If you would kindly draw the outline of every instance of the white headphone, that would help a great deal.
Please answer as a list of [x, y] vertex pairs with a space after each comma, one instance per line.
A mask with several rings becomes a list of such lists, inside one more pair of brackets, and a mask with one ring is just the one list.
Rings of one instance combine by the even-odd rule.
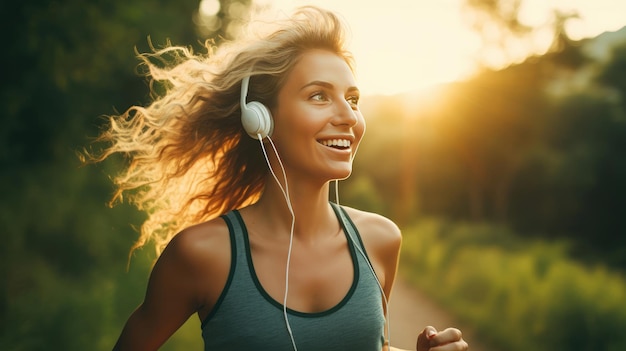
[[241, 118], [244, 129], [248, 134], [251, 137], [255, 139], [259, 138], [263, 139], [271, 135], [273, 131], [273, 121], [270, 110], [263, 104], [257, 101], [246, 102], [250, 77], [248, 76], [243, 79], [241, 87], [241, 99], [240, 103], [241, 107]]

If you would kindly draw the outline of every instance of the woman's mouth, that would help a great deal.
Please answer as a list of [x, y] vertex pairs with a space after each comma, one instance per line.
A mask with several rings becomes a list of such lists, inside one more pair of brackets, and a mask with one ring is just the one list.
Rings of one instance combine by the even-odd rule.
[[345, 150], [350, 148], [351, 144], [351, 141], [347, 139], [328, 139], [326, 140], [319, 140], [318, 142], [323, 145], [329, 147], [341, 150]]

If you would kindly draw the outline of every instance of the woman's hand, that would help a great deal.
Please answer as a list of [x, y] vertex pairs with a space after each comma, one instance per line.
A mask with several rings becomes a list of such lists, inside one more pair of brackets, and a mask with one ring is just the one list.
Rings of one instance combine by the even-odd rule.
[[468, 350], [468, 344], [463, 340], [461, 331], [455, 328], [448, 328], [440, 332], [438, 332], [433, 326], [427, 326], [418, 336], [416, 347], [417, 351], [455, 351]]

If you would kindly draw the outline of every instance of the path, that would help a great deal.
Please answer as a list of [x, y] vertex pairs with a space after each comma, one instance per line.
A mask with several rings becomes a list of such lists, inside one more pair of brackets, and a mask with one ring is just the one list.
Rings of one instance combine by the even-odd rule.
[[494, 351], [485, 347], [472, 337], [468, 330], [459, 325], [449, 313], [445, 311], [428, 297], [417, 291], [407, 283], [400, 276], [395, 283], [390, 304], [390, 333], [391, 345], [398, 348], [409, 350], [415, 350], [415, 345], [417, 336], [422, 329], [427, 325], [431, 325], [439, 330], [452, 326], [457, 327], [464, 332], [464, 338], [470, 345], [470, 351]]

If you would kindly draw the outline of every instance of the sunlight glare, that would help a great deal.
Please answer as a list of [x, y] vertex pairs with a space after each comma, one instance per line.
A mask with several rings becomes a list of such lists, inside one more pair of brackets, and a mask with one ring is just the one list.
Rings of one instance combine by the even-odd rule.
[[541, 26], [548, 24], [549, 20], [549, 7], [547, 7], [545, 1], [537, 0], [526, 0], [521, 3], [520, 11], [518, 14], [518, 18], [521, 23], [525, 25], [534, 27]]
[[425, 89], [435, 84], [463, 79], [473, 72], [475, 65], [472, 55], [479, 43], [476, 37], [465, 28], [460, 18], [461, 12], [456, 0], [443, 0], [435, 3], [410, 0], [401, 0], [369, 2], [350, 0], [341, 1], [327, 0], [308, 1], [304, 0], [265, 0], [265, 3], [271, 3], [279, 12], [288, 13], [295, 7], [312, 4], [338, 12], [349, 25], [348, 46], [356, 58], [357, 77], [359, 86], [364, 94], [381, 94], [388, 95]]
[[215, 16], [219, 11], [221, 6], [219, 1], [217, 0], [201, 0], [199, 7], [200, 14], [205, 17]]
[[513, 62], [520, 62], [529, 54], [544, 54], [551, 44], [554, 34], [551, 28], [551, 13], [557, 9], [565, 14], [576, 9], [580, 15], [580, 20], [571, 20], [567, 22], [565, 29], [572, 39], [576, 40], [597, 35], [606, 30], [616, 30], [626, 25], [626, 20], [620, 13], [626, 13], [626, 1], [620, 0], [523, 0], [519, 19], [524, 24], [538, 28], [536, 32], [528, 38], [506, 42], [509, 51], [505, 54], [496, 50], [482, 51], [480, 38], [470, 29], [463, 16], [461, 4], [464, 0], [390, 0], [380, 1], [344, 0], [256, 0], [256, 4], [269, 7], [284, 17], [297, 7], [305, 5], [314, 5], [335, 11], [343, 17], [350, 27], [348, 46], [356, 58], [358, 83], [363, 94], [377, 94], [390, 95], [427, 89], [433, 85], [465, 79], [475, 73], [481, 60], [503, 67]]

